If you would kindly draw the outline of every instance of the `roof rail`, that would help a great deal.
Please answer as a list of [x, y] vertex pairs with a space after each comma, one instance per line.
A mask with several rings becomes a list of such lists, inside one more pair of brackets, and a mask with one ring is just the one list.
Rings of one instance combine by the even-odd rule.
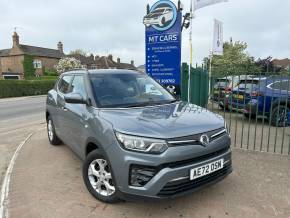
[[88, 69], [80, 68], [75, 68], [67, 70], [64, 72], [69, 72], [78, 70], [82, 70], [88, 72], [89, 72]]

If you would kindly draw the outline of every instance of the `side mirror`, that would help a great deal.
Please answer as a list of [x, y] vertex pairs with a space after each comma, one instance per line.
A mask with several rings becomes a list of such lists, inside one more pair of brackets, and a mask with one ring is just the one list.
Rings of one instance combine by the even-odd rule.
[[175, 86], [169, 85], [171, 86], [167, 86], [166, 89], [177, 99], [175, 100], [180, 100], [180, 96], [176, 93], [176, 89]]
[[77, 104], [87, 104], [87, 101], [78, 93], [71, 93], [64, 96], [65, 103], [66, 101], [66, 103]]
[[176, 95], [175, 87], [171, 85], [166, 87], [167, 91], [169, 91], [172, 95]]

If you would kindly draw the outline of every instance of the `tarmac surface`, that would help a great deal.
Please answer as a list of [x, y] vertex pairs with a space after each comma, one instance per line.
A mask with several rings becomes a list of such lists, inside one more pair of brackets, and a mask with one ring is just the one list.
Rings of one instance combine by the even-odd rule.
[[44, 114], [45, 106], [45, 96], [38, 96], [34, 97], [26, 97], [16, 98], [0, 99], [0, 157], [0, 188], [1, 188], [3, 179], [8, 165], [17, 147], [29, 134], [38, 129], [41, 124], [45, 123], [45, 118]]
[[222, 182], [189, 195], [173, 199], [155, 201], [125, 202], [117, 204], [104, 204], [94, 199], [86, 189], [83, 183], [81, 172], [82, 163], [72, 151], [65, 145], [53, 147], [48, 143], [45, 128], [33, 134], [30, 140], [24, 145], [15, 164], [11, 179], [10, 190], [8, 198], [8, 207], [9, 217], [107, 217], [136, 217], [140, 218], [147, 217], [204, 217], [208, 218], [223, 217], [290, 217], [290, 157], [286, 156], [234, 149], [233, 154], [233, 160], [234, 172]]

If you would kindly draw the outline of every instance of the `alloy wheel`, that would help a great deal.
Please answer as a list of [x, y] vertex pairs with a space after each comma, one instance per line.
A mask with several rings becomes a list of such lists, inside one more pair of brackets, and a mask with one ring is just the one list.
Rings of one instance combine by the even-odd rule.
[[53, 131], [52, 121], [50, 120], [49, 119], [47, 126], [48, 136], [50, 141], [54, 140], [53, 139], [54, 134]]
[[285, 126], [283, 125], [287, 124], [288, 116], [287, 111], [288, 113], [287, 108], [283, 108], [285, 107], [281, 108], [277, 111], [276, 116], [276, 121], [278, 126]]
[[113, 185], [112, 176], [109, 166], [106, 160], [102, 159], [96, 159], [91, 162], [88, 169], [88, 174], [89, 180], [91, 185], [97, 193], [103, 196], [110, 196], [114, 194], [115, 192], [115, 186]]

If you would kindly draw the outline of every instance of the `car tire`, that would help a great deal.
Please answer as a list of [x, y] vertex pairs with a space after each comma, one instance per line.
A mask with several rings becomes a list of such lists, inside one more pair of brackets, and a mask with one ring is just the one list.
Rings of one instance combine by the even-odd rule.
[[283, 127], [288, 125], [288, 113], [290, 110], [287, 106], [283, 105], [279, 105], [281, 106], [275, 106], [277, 107], [273, 108], [271, 119], [271, 125], [277, 127]]
[[56, 145], [54, 146], [62, 144], [61, 140], [58, 138], [55, 132], [55, 129], [53, 121], [51, 117], [49, 116], [47, 119], [47, 132], [49, 141], [51, 145]]
[[252, 119], [256, 118], [256, 114], [254, 114], [244, 113], [244, 117], [247, 118], [251, 118]]
[[[110, 164], [108, 160], [103, 156], [99, 150], [95, 150], [88, 154], [88, 155], [84, 162], [82, 171], [83, 177], [84, 182], [88, 190], [96, 199], [106, 203], [116, 203], [121, 201], [118, 195], [118, 191], [113, 178], [113, 174], [110, 168]], [[112, 176], [105, 176], [105, 174], [109, 174]]]

